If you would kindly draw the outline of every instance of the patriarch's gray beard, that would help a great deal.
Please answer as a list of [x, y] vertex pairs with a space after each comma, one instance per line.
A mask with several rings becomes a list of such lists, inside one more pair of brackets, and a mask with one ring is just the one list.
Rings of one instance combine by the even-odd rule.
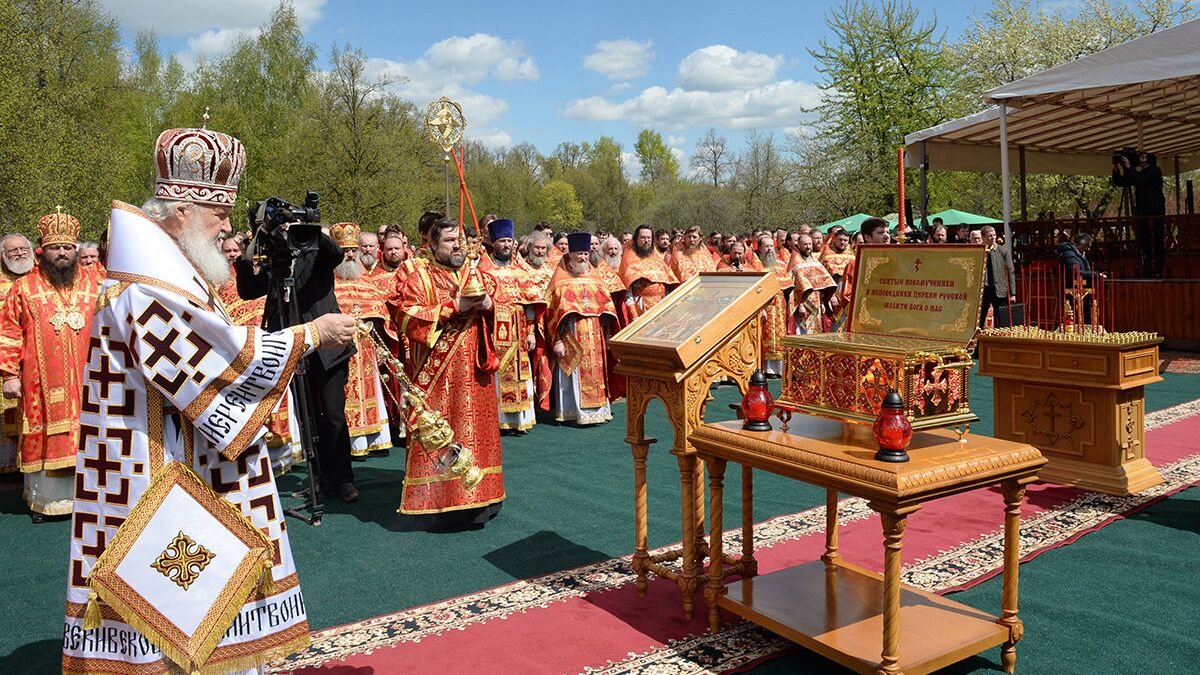
[[570, 260], [567, 264], [568, 271], [574, 276], [582, 276], [588, 274], [590, 271], [590, 262], [587, 260]]
[[356, 280], [361, 278], [365, 271], [362, 263], [355, 259], [351, 259], [343, 262], [336, 267], [334, 271], [336, 277], [340, 279], [349, 280]]
[[527, 261], [530, 266], [535, 269], [539, 269], [544, 265], [546, 260], [546, 256], [542, 255], [534, 255], [532, 254], [528, 256]]
[[614, 270], [619, 268], [621, 263], [622, 255], [620, 253], [610, 256], [605, 256], [605, 259], [608, 263]]
[[768, 267], [773, 266], [777, 263], [778, 259], [774, 251], [767, 253], [763, 253], [757, 254], [761, 262]]
[[230, 265], [220, 248], [221, 241], [206, 238], [205, 232], [194, 222], [178, 239], [179, 246], [187, 255], [196, 266], [200, 274], [206, 281], [214, 286], [220, 287], [227, 283], [231, 277]]

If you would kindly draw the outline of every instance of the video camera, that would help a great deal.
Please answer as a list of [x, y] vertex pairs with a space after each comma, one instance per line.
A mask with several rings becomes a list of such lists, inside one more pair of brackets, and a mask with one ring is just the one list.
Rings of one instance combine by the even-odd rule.
[[[248, 225], [254, 239], [267, 249], [276, 249], [284, 243], [294, 253], [310, 249], [316, 245], [321, 229], [319, 222], [321, 218], [319, 205], [320, 197], [317, 192], [307, 191], [303, 206], [298, 207], [278, 197], [272, 197], [257, 202], [248, 208], [247, 215]], [[285, 231], [281, 226], [291, 222]]]
[[1139, 163], [1139, 157], [1140, 153], [1136, 148], [1126, 147], [1112, 153], [1112, 161], [1114, 165], [1120, 165], [1122, 158], [1128, 159], [1129, 167], [1136, 167]]

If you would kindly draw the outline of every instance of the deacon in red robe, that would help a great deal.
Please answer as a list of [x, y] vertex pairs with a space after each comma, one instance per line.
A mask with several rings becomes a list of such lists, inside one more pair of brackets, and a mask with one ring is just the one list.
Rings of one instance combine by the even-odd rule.
[[425, 393], [427, 406], [441, 414], [453, 430], [455, 440], [473, 453], [476, 465], [484, 472], [483, 481], [471, 489], [438, 466], [438, 458], [427, 452], [414, 432], [415, 417], [409, 413], [406, 467], [400, 510], [402, 514], [430, 516], [419, 524], [434, 529], [482, 523], [496, 514], [505, 496], [498, 419], [498, 402], [493, 380], [499, 362], [491, 341], [495, 285], [495, 278], [480, 272], [489, 294], [465, 298], [461, 293], [468, 268], [457, 221], [441, 218], [430, 229], [431, 258], [408, 273], [399, 292], [396, 318], [408, 343], [407, 366], [415, 386]]
[[0, 320], [0, 369], [5, 397], [22, 399], [23, 428], [19, 448], [18, 467], [25, 476], [24, 496], [35, 522], [43, 522], [47, 516], [70, 515], [73, 506], [74, 470], [79, 439], [80, 394], [83, 370], [87, 362], [91, 323], [99, 287], [99, 276], [80, 271], [76, 243], [80, 227], [77, 218], [58, 211], [40, 218], [38, 225], [41, 236], [39, 267], [11, 284]]

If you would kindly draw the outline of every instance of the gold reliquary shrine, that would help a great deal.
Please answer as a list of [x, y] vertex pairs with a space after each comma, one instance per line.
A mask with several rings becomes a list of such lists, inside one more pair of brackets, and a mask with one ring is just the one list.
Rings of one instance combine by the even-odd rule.
[[984, 277], [984, 248], [978, 245], [860, 245], [854, 269], [853, 301], [844, 332], [790, 336], [782, 340], [785, 348], [781, 397], [776, 404], [785, 409], [865, 424], [874, 423], [886, 392], [894, 388], [903, 398], [914, 430], [974, 423], [978, 419], [969, 406], [969, 371], [973, 362], [970, 355], [977, 332]]

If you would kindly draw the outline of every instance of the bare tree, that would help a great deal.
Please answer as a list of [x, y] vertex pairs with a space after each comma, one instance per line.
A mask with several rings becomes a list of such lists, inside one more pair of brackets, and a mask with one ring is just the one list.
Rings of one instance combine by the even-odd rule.
[[705, 134], [697, 143], [695, 152], [690, 161], [691, 167], [705, 177], [706, 181], [711, 181], [714, 187], [719, 187], [723, 176], [730, 170], [733, 164], [729, 156], [725, 137], [718, 134], [715, 128], [710, 127]]

